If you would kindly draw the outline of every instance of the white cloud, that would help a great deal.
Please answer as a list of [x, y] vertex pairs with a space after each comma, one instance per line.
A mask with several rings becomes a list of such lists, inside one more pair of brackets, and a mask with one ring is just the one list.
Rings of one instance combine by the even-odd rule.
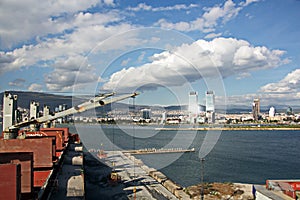
[[203, 38], [207, 39], [219, 37], [223, 34], [221, 33], [211, 33], [207, 35]]
[[46, 87], [52, 91], [69, 91], [75, 88], [82, 88], [87, 84], [94, 83], [98, 82], [99, 78], [95, 72], [95, 68], [86, 63], [84, 57], [80, 56], [57, 59], [54, 65], [54, 71], [46, 75], [45, 76]]
[[43, 86], [39, 84], [35, 83], [34, 83], [32, 84], [28, 87], [29, 92], [30, 91], [35, 91], [33, 92], [42, 91], [43, 90]]
[[240, 5], [245, 6], [246, 6], [252, 3], [258, 2], [261, 0], [246, 0], [246, 2], [241, 2]]
[[139, 56], [137, 60], [140, 62], [143, 61], [146, 53], [145, 51], [142, 51], [140, 56]]
[[[248, 73], [254, 70], [273, 68], [283, 64], [286, 62], [282, 57], [284, 52], [279, 50], [270, 50], [265, 47], [252, 47], [247, 41], [230, 38], [217, 38], [211, 41], [199, 40], [191, 44], [184, 44], [178, 47], [174, 48], [172, 52], [166, 51], [152, 56], [152, 62], [148, 63], [136, 68], [133, 67], [119, 71], [111, 75], [110, 80], [102, 87], [106, 90], [134, 90], [142, 86], [146, 89], [156, 89], [158, 83], [165, 86], [179, 86], [187, 82], [192, 82], [199, 79], [217, 76], [216, 70], [220, 71], [221, 75], [225, 77], [235, 74], [243, 74]], [[244, 53], [246, 49], [247, 54]]]
[[238, 75], [236, 79], [238, 80], [248, 77], [249, 77], [252, 75], [248, 72], [244, 72], [239, 74]]
[[[288, 74], [281, 80], [277, 82], [273, 83], [266, 84], [265, 86], [262, 86], [256, 94], [236, 95], [227, 97], [227, 105], [244, 106], [250, 106], [254, 98], [260, 98], [261, 105], [267, 106], [276, 105], [287, 106], [291, 106], [295, 105], [298, 106], [300, 102], [300, 69], [296, 69]], [[217, 103], [222, 104], [222, 100]]]
[[121, 66], [123, 67], [127, 65], [131, 60], [129, 57], [128, 59], [126, 59], [121, 62]]
[[106, 20], [107, 21], [110, 16], [100, 15], [102, 14], [88, 15], [78, 14], [73, 22], [73, 16], [79, 12], [95, 6], [108, 5], [113, 5], [113, 1], [106, 0], [108, 1], [89, 0], [81, 1], [82, 0], [66, 1], [61, 0], [53, 1], [46, 1], [28, 0], [24, 1], [10, 0], [2, 0], [0, 8], [0, 31], [1, 39], [0, 48], [10, 48], [22, 42], [26, 41], [33, 40], [37, 37], [47, 36], [49, 34], [62, 34], [64, 31], [73, 27], [72, 23], [77, 24], [79, 23], [80, 18], [94, 17], [94, 20], [90, 19], [85, 23], [91, 23], [90, 21], [96, 22], [97, 20], [101, 21]]
[[186, 4], [178, 4], [173, 6], [159, 7], [153, 7], [145, 3], [141, 3], [134, 7], [128, 7], [127, 10], [132, 11], [136, 11], [134, 12], [141, 11], [148, 11], [157, 12], [164, 11], [181, 10], [188, 10], [192, 8], [198, 7], [198, 5], [196, 4], [184, 5]]
[[283, 79], [276, 83], [270, 83], [260, 88], [260, 91], [264, 93], [274, 93], [281, 94], [279, 93], [286, 94], [288, 93], [295, 94], [297, 93], [300, 94], [300, 69], [297, 69], [286, 75]]
[[246, 1], [239, 4], [240, 5], [235, 4], [232, 0], [228, 0], [222, 5], [216, 5], [213, 7], [205, 8], [205, 13], [198, 18], [192, 21], [186, 22], [182, 21], [174, 23], [168, 21], [164, 19], [161, 19], [157, 22], [154, 24], [164, 28], [169, 29], [173, 29], [181, 31], [190, 31], [199, 30], [205, 32], [210, 32], [214, 31], [218, 23], [222, 22], [223, 24], [231, 20], [236, 17], [241, 10], [246, 6], [253, 2], [257, 2], [259, 0], [246, 0]]
[[[263, 106], [272, 106], [276, 105], [287, 106], [291, 106], [296, 105], [294, 106], [299, 106], [300, 91], [296, 93], [265, 93], [247, 94], [239, 95], [227, 96], [226, 99], [226, 106], [230, 107], [231, 106], [238, 107], [242, 107], [251, 109], [251, 105], [253, 101], [256, 97], [260, 99], [260, 105]], [[216, 96], [216, 105], [220, 106], [225, 104], [225, 100], [224, 102], [224, 97], [220, 97]]]
[[103, 0], [104, 4], [111, 6], [115, 6], [114, 0], [104, 0], [104, 2]]
[[[24, 45], [21, 47], [9, 52], [0, 52], [0, 74], [10, 71], [16, 70], [22, 67], [34, 65], [38, 63], [45, 62], [53, 62], [61, 57], [65, 57], [77, 55], [86, 55], [90, 51], [100, 42], [120, 32], [124, 32], [133, 28], [131, 25], [125, 24], [120, 24], [113, 26], [106, 26], [101, 24], [99, 25], [94, 25], [79, 27], [71, 33], [61, 36], [54, 38], [49, 38], [35, 45]], [[122, 41], [116, 44], [101, 48], [102, 52], [103, 51], [115, 49], [122, 48]], [[123, 41], [124, 45], [133, 45], [140, 42], [135, 40], [130, 43], [130, 38], [128, 38]], [[47, 67], [52, 66], [48, 64]]]
[[[74, 15], [74, 19], [68, 19], [75, 28], [72, 32], [52, 38], [42, 39], [35, 45], [25, 45], [12, 51], [6, 52], [0, 51], [0, 74], [2, 74], [19, 69], [23, 67], [29, 67], [37, 65], [41, 67], [49, 67], [53, 68], [53, 72], [45, 76], [45, 81], [47, 89], [51, 91], [65, 91], [73, 89], [73, 85], [77, 75], [76, 70], [72, 71], [76, 66], [80, 65], [79, 59], [75, 60], [79, 61], [73, 65], [69, 65], [63, 62], [63, 58], [67, 63], [74, 59], [87, 55], [97, 44], [118, 33], [127, 31], [132, 29], [134, 26], [124, 23], [120, 23], [113, 25], [108, 25], [104, 24], [113, 21], [118, 21], [119, 17], [115, 12], [111, 12], [104, 15], [97, 13], [93, 14], [89, 13], [80, 13]], [[108, 45], [102, 45], [100, 51], [118, 50], [126, 46], [126, 47], [142, 43], [132, 35], [128, 34], [121, 37], [119, 42]], [[81, 72], [74, 87], [83, 87], [84, 82], [93, 81], [97, 80], [99, 78], [94, 74], [89, 74]]]

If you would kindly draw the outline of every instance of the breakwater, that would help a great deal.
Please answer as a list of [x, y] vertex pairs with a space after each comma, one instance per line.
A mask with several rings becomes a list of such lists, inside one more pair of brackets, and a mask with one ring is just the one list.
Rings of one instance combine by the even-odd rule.
[[171, 153], [182, 153], [191, 152], [195, 152], [195, 148], [190, 149], [174, 148], [170, 148], [166, 149], [162, 148], [158, 149], [156, 148], [145, 148], [147, 149], [130, 150], [126, 150], [122, 152], [125, 153], [129, 153], [133, 155], [140, 154], [138, 155], [147, 154], [154, 154]]

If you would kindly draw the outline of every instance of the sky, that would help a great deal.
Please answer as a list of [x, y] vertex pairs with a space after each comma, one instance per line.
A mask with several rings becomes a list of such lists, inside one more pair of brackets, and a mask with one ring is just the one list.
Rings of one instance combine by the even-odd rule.
[[83, 94], [95, 94], [100, 92], [113, 91], [120, 93], [139, 91], [140, 94], [136, 101], [140, 104], [163, 105], [187, 104], [189, 91], [197, 91], [199, 95], [199, 104], [205, 104], [205, 91], [214, 90], [216, 97], [216, 104], [230, 106], [251, 106], [253, 98], [260, 98], [262, 105], [269, 106], [283, 105], [288, 106], [300, 106], [300, 21], [300, 0], [294, 0], [197, 0], [193, 1], [179, 0], [165, 1], [151, 0], [147, 1], [95, 0], [76, 0], [70, 1], [58, 0], [48, 1], [26, 0], [22, 1], [12, 0], [0, 0], [0, 91], [16, 90], [78, 95]]

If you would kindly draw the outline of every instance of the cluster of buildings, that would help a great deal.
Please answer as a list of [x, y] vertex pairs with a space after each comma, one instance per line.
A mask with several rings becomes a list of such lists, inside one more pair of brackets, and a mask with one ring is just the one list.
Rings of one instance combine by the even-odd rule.
[[279, 123], [283, 124], [300, 123], [300, 115], [294, 113], [291, 107], [287, 108], [286, 112], [277, 113], [275, 107], [271, 106], [268, 111], [261, 111], [260, 99], [258, 98], [253, 99], [252, 106], [252, 110], [249, 109], [249, 112], [238, 113], [232, 114], [225, 114], [220, 112], [216, 112], [215, 97], [214, 91], [206, 91], [205, 96], [205, 105], [199, 104], [198, 95], [197, 91], [190, 91], [189, 94], [189, 99], [188, 104], [185, 108], [179, 107], [181, 109], [175, 110], [152, 109], [148, 108], [142, 109], [131, 115], [131, 116], [135, 117], [135, 121], [144, 122], [150, 122], [164, 124], [177, 124], [181, 123], [194, 124], [229, 124], [262, 123]]
[[189, 116], [188, 123], [192, 124], [201, 123], [215, 123], [215, 95], [213, 91], [207, 91], [206, 94], [205, 98], [206, 100], [206, 106], [199, 105], [198, 100], [198, 93], [194, 91], [193, 91], [189, 93], [188, 116]]
[[[30, 106], [29, 109], [18, 107], [17, 106], [17, 95], [7, 95], [5, 94], [3, 101], [6, 106], [2, 107], [2, 111], [1, 116], [3, 123], [3, 127], [8, 127], [13, 125], [14, 124], [25, 121], [33, 120], [42, 116], [51, 115], [50, 107], [46, 105], [44, 105], [42, 110], [40, 110], [40, 106], [39, 102], [33, 101], [30, 102]], [[65, 116], [60, 118], [53, 122], [64, 123], [69, 122], [72, 118]], [[54, 112], [60, 112], [66, 110], [67, 108], [66, 104], [62, 104], [55, 108]], [[31, 130], [34, 130], [38, 127], [34, 127], [37, 126], [33, 124], [29, 126]], [[51, 125], [46, 123], [42, 126], [47, 127]]]
[[[177, 124], [181, 123], [190, 124], [225, 124], [254, 123], [252, 122], [261, 123], [299, 123], [300, 119], [300, 115], [294, 114], [293, 109], [289, 106], [285, 113], [277, 113], [275, 107], [270, 107], [268, 111], [261, 112], [260, 99], [255, 98], [252, 103], [252, 111], [240, 113], [230, 114], [225, 114], [221, 112], [216, 112], [215, 97], [214, 91], [205, 91], [205, 101], [204, 105], [199, 104], [198, 92], [194, 91], [188, 92], [188, 105], [184, 106], [180, 106], [170, 109], [165, 107], [155, 106], [140, 106], [124, 108], [112, 107], [110, 111], [101, 116], [94, 113], [94, 116], [84, 115], [77, 115], [60, 118], [56, 120], [56, 123], [76, 122], [93, 123], [113, 123], [116, 121], [126, 123], [145, 123], [168, 124]], [[50, 110], [49, 106], [44, 105], [43, 109], [40, 111], [40, 106], [38, 102], [30, 101], [30, 110], [21, 108], [15, 109], [17, 113], [10, 113], [15, 116], [16, 122], [24, 121], [34, 119], [41, 116], [50, 114]], [[63, 104], [58, 106], [54, 109], [54, 113], [66, 110], [67, 106]], [[13, 96], [12, 99], [3, 99], [9, 101], [16, 101]], [[3, 113], [6, 113], [5, 108], [3, 108]], [[10, 120], [4, 120], [7, 122]]]

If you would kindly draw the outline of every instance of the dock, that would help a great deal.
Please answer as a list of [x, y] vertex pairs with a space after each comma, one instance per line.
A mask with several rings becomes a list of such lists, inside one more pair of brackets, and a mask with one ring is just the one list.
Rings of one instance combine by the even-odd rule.
[[130, 150], [121, 151], [124, 153], [129, 153], [133, 155], [137, 155], [150, 154], [154, 154], [177, 153], [196, 152], [194, 148], [190, 149], [174, 148], [162, 149], [164, 148], [159, 149], [155, 148], [145, 148], [147, 149]]
[[[177, 197], [159, 182], [149, 175], [149, 171], [157, 171], [143, 164], [141, 160], [134, 158], [131, 154], [127, 153], [126, 154], [121, 151], [105, 151], [106, 155], [106, 158], [100, 159], [102, 166], [97, 166], [96, 162], [92, 162], [91, 163], [92, 159], [96, 159], [96, 155], [92, 156], [95, 158], [93, 158], [86, 156], [87, 160], [86, 165], [93, 165], [96, 167], [90, 167], [86, 168], [86, 181], [87, 185], [86, 198], [89, 199], [147, 199], [151, 200], [160, 199], [168, 199], [173, 200], [178, 199]], [[121, 179], [116, 183], [112, 183], [105, 181], [105, 177], [110, 174], [111, 171], [115, 171]], [[188, 198], [181, 198], [184, 199], [190, 199]]]

